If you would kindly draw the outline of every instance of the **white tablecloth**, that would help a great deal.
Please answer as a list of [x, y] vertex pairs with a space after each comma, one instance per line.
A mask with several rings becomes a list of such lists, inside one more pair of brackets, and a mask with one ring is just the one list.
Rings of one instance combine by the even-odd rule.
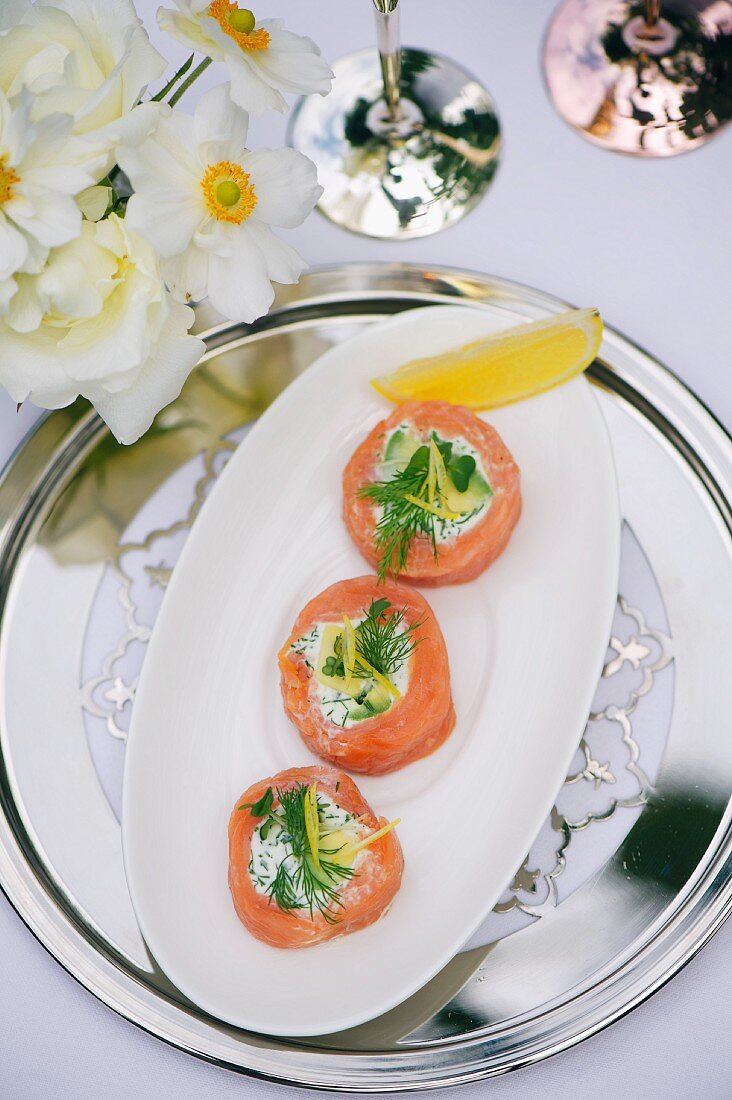
[[[553, 114], [541, 81], [537, 52], [552, 5], [536, 1], [402, 0], [404, 41], [451, 54], [486, 82], [497, 103], [506, 138], [503, 159], [490, 194], [472, 215], [449, 232], [409, 244], [374, 242], [350, 236], [315, 216], [290, 238], [312, 264], [365, 260], [447, 264], [495, 273], [545, 289], [582, 305], [598, 304], [606, 320], [657, 355], [693, 387], [728, 427], [732, 424], [732, 398], [729, 311], [732, 306], [730, 189], [732, 177], [732, 129], [703, 150], [666, 162], [642, 162], [601, 152], [575, 136]], [[0, 1096], [19, 1100], [49, 1098], [207, 1097], [215, 1100], [242, 1095], [268, 1100], [294, 1092], [215, 1069], [150, 1038], [94, 1000], [47, 955], [4, 900], [0, 902]], [[732, 929], [726, 928], [668, 987], [612, 1028], [547, 1063], [501, 1079], [448, 1092], [461, 1100], [489, 1094], [497, 1100], [540, 1096], [546, 1100], [590, 1095], [599, 1100], [632, 1096], [723, 1100], [732, 1094], [731, 991]], [[370, 0], [268, 1], [255, 10], [260, 16], [283, 15], [292, 29], [312, 35], [331, 58], [371, 42]], [[30, 407], [17, 414], [9, 399], [0, 393], [0, 466], [35, 420]], [[285, 120], [270, 115], [252, 125], [252, 144], [282, 144]], [[159, 35], [152, 19], [158, 0], [137, 0], [154, 40], [175, 61], [185, 52]], [[215, 65], [201, 78], [201, 89], [224, 78]]]

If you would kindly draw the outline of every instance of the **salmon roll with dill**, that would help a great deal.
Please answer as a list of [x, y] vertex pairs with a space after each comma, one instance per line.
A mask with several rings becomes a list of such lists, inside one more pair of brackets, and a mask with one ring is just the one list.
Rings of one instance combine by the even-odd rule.
[[244, 925], [258, 939], [277, 948], [299, 948], [312, 946], [366, 927], [384, 915], [399, 889], [404, 864], [401, 846], [394, 830], [398, 820], [389, 823], [376, 816], [352, 780], [337, 769], [323, 767], [291, 768], [254, 784], [238, 799], [229, 822], [229, 884], [235, 911]]
[[484, 571], [505, 549], [521, 513], [520, 470], [498, 432], [470, 410], [441, 401], [406, 402], [378, 424], [353, 454], [343, 473], [343, 514], [347, 529], [366, 560], [375, 567], [380, 579], [389, 574], [425, 585], [437, 585], [469, 581]]
[[371, 575], [334, 583], [308, 603], [297, 618], [289, 636], [278, 656], [284, 709], [310, 750], [326, 761], [354, 772], [377, 774], [388, 773], [435, 751], [449, 735], [455, 723], [447, 651], [440, 627], [427, 601], [417, 592], [390, 581], [379, 582]]

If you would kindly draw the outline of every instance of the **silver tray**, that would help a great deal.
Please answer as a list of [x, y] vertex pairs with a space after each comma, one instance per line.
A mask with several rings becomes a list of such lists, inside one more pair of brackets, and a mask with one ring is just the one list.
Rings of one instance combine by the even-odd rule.
[[732, 906], [732, 740], [728, 735], [732, 688], [728, 662], [732, 646], [732, 442], [707, 410], [668, 371], [612, 330], [590, 374], [610, 427], [619, 475], [624, 532], [618, 612], [593, 707], [573, 767], [541, 834], [498, 905], [466, 948], [419, 993], [384, 1017], [349, 1032], [306, 1041], [280, 1040], [235, 1030], [200, 1012], [173, 987], [153, 962], [137, 929], [124, 878], [118, 818], [125, 734], [146, 644], [170, 571], [211, 484], [240, 436], [279, 391], [325, 349], [385, 315], [445, 300], [532, 319], [565, 308], [556, 298], [495, 278], [447, 269], [424, 270], [408, 265], [359, 265], [316, 270], [280, 294], [270, 316], [251, 326], [222, 324], [201, 310], [198, 321], [209, 351], [178, 402], [162, 414], [153, 432], [131, 449], [116, 446], [96, 416], [80, 405], [49, 414], [18, 451], [0, 479], [0, 883], [23, 920], [60, 963], [101, 1000], [154, 1035], [212, 1062], [276, 1081], [354, 1092], [429, 1088], [491, 1076], [538, 1060], [576, 1043], [630, 1010], [672, 976], [717, 930]]

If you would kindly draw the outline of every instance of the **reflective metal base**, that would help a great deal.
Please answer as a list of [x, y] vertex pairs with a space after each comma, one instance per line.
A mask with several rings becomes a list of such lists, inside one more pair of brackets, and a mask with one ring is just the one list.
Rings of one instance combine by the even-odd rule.
[[475, 206], [490, 184], [497, 165], [501, 144], [499, 124], [491, 97], [471, 75], [453, 61], [415, 49], [403, 49], [401, 63], [401, 98], [395, 118], [390, 118], [383, 96], [383, 84], [377, 51], [368, 49], [340, 59], [334, 66], [336, 76], [331, 95], [304, 97], [292, 114], [288, 142], [315, 162], [324, 192], [318, 209], [339, 226], [369, 236], [390, 239], [406, 239], [435, 233], [456, 222]]
[[543, 64], [550, 97], [562, 118], [589, 140], [614, 151], [641, 156], [673, 156], [708, 142], [732, 117], [732, 3], [728, 0], [664, 0], [659, 20], [650, 26], [645, 23], [643, 3], [612, 0], [564, 0], [554, 15], [546, 36]]
[[428, 985], [388, 1014], [348, 1032], [300, 1041], [246, 1033], [215, 1020], [185, 1000], [149, 956], [132, 908], [124, 874], [119, 820], [124, 741], [147, 640], [183, 542], [237, 439], [288, 384], [328, 349], [389, 315], [428, 304], [464, 302], [515, 325], [566, 309], [559, 299], [497, 278], [458, 270], [394, 265], [341, 265], [308, 272], [296, 286], [279, 286], [272, 312], [252, 325], [225, 323], [206, 306], [197, 308], [197, 326], [208, 351], [176, 402], [161, 413], [153, 430], [132, 447], [120, 447], [83, 402], [48, 414], [0, 475], [0, 886], [39, 941], [93, 994], [152, 1034], [215, 1063], [272, 1080], [354, 1094], [435, 1088], [499, 1074], [556, 1053], [614, 1021], [668, 980], [705, 942], [732, 909], [732, 677], [732, 619], [718, 610], [732, 606], [732, 441], [695, 398], [647, 354], [607, 327], [600, 357], [588, 371], [611, 434], [624, 518], [622, 593], [596, 698], [576, 759], [540, 835], [480, 933]]

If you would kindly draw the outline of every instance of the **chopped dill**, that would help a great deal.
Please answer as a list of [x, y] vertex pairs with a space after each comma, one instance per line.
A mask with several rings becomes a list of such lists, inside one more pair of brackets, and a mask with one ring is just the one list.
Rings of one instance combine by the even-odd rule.
[[317, 639], [319, 632], [317, 626], [311, 630], [309, 634], [303, 636], [297, 639], [292, 643], [290, 648], [295, 652], [303, 656], [309, 646], [313, 644]]

